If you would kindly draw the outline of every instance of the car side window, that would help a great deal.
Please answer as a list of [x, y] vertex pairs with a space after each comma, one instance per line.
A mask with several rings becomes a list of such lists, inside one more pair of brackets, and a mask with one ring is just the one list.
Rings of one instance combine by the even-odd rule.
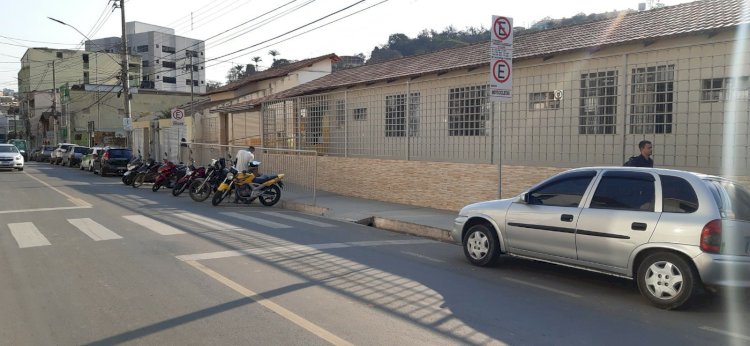
[[595, 171], [587, 171], [585, 172], [576, 172], [563, 175], [539, 187], [532, 190], [529, 194], [529, 204], [536, 205], [540, 205], [566, 207], [578, 207], [579, 204], [585, 192], [596, 173]]
[[611, 171], [605, 173], [597, 187], [591, 202], [590, 208], [595, 209], [607, 209], [641, 211], [654, 211], [655, 203], [655, 179], [651, 174], [639, 172], [617, 171]]
[[663, 212], [674, 213], [692, 213], [696, 211], [699, 205], [697, 196], [691, 184], [683, 178], [665, 175], [660, 175], [662, 190], [662, 198]]

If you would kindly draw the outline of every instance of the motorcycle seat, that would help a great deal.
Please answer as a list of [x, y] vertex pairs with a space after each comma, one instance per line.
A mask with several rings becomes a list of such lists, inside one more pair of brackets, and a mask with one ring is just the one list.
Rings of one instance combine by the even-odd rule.
[[263, 175], [257, 177], [253, 179], [253, 183], [261, 184], [278, 177], [278, 175], [267, 175], [263, 174]]

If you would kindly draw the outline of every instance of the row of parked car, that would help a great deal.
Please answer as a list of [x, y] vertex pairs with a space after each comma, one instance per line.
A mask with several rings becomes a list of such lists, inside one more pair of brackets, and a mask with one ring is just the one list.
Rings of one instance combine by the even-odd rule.
[[132, 152], [130, 148], [108, 147], [89, 147], [68, 143], [61, 143], [56, 146], [44, 146], [34, 149], [29, 155], [30, 161], [45, 162], [51, 163], [49, 164], [73, 167], [77, 167], [82, 170], [86, 170], [104, 176], [111, 174], [123, 174], [127, 169], [127, 164], [132, 156]]

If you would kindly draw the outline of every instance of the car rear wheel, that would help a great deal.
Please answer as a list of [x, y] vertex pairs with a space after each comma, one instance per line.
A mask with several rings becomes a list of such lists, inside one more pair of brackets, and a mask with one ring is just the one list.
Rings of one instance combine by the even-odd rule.
[[665, 252], [657, 252], [646, 257], [638, 267], [637, 282], [640, 293], [644, 296], [654, 305], [660, 308], [668, 310], [676, 309], [688, 303], [695, 294], [698, 286], [698, 275], [693, 267], [683, 258], [673, 253]]
[[470, 227], [464, 237], [462, 242], [465, 256], [472, 264], [479, 266], [489, 266], [497, 263], [500, 256], [500, 245], [496, 233], [489, 227], [485, 224], [477, 224]]

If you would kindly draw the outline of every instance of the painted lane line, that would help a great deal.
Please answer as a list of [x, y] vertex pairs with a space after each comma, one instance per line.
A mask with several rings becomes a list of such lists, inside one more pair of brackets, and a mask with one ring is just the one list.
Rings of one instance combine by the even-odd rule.
[[324, 340], [334, 345], [352, 345], [351, 343], [339, 337], [325, 329], [287, 309], [282, 306], [277, 304], [257, 293], [251, 290], [207, 267], [195, 261], [186, 261], [186, 263], [217, 281], [246, 297], [251, 299], [266, 308]]
[[91, 238], [92, 240], [97, 241], [117, 239], [121, 239], [123, 238], [105, 227], [89, 218], [82, 218], [80, 219], [68, 219], [69, 224], [70, 223]]
[[327, 228], [330, 227], [335, 227], [334, 225], [322, 222], [307, 219], [293, 216], [282, 213], [274, 212], [260, 212], [264, 214], [273, 216], [303, 223], [314, 226]]
[[142, 215], [125, 215], [124, 218], [130, 221], [161, 235], [175, 235], [184, 234], [186, 233], [172, 226]]
[[577, 294], [568, 292], [561, 290], [556, 289], [547, 287], [542, 285], [532, 283], [516, 279], [506, 277], [504, 279], [512, 282], [540, 289], [575, 298], [582, 298], [582, 296]]
[[178, 259], [184, 261], [195, 261], [219, 259], [252, 255], [261, 255], [285, 253], [293, 252], [300, 253], [315, 252], [321, 250], [357, 247], [383, 246], [388, 245], [407, 245], [431, 243], [436, 242], [431, 240], [401, 240], [399, 241], [371, 241], [340, 243], [329, 243], [305, 245], [298, 244], [294, 245], [268, 247], [264, 248], [254, 248], [238, 250], [221, 251], [177, 256]]
[[12, 210], [0, 211], [0, 214], [24, 213], [33, 212], [53, 211], [66, 210], [85, 209], [89, 209], [94, 206], [88, 205], [86, 206], [64, 207], [37, 208], [35, 209], [28, 209]]
[[242, 214], [234, 212], [223, 212], [221, 214], [239, 219], [260, 225], [272, 228], [292, 228], [292, 226], [271, 221], [263, 219]]
[[155, 204], [159, 204], [158, 202], [151, 200], [145, 198], [137, 195], [125, 195], [128, 197], [135, 200], [140, 202], [144, 204], [149, 204], [151, 205]]
[[699, 329], [724, 335], [743, 340], [748, 341], [750, 341], [750, 336], [743, 335], [741, 334], [723, 330], [707, 326], [700, 326]]
[[[46, 182], [40, 179], [35, 177], [29, 173], [28, 172], [24, 172], [26, 175], [47, 187], [55, 191], [64, 196], [69, 200], [73, 201], [74, 200], [83, 201], [80, 199], [76, 198], [69, 194], [64, 192], [57, 188], [52, 186]], [[84, 201], [83, 202], [87, 204], [85, 205], [91, 205], [89, 204]]]
[[172, 214], [176, 217], [202, 225], [209, 228], [209, 230], [239, 230], [243, 228], [233, 225], [229, 224], [213, 219], [206, 217], [201, 216], [197, 214], [187, 212], [185, 213], [180, 213]]
[[33, 223], [29, 222], [22, 223], [18, 223], [8, 224], [8, 226], [20, 249], [21, 248], [25, 248], [51, 245], [47, 238], [37, 229]]
[[406, 251], [402, 251], [402, 253], [408, 255], [423, 259], [438, 263], [445, 263], [445, 261], [437, 259], [427, 256], [412, 252]]

